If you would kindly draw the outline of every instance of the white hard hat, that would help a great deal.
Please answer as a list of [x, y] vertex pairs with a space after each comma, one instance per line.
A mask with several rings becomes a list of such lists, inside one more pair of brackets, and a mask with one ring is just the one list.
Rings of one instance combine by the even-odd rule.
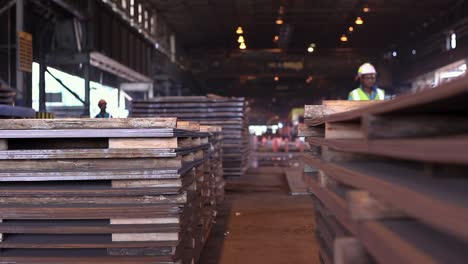
[[377, 74], [375, 67], [371, 64], [369, 63], [365, 63], [359, 67], [358, 72], [358, 77], [361, 77], [362, 75], [369, 74]]

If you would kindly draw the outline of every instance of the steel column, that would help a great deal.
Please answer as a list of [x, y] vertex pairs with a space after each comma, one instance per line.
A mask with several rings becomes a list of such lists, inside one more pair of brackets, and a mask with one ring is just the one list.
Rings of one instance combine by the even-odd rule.
[[24, 1], [26, 0], [17, 0], [16, 3], [16, 81], [17, 99], [21, 101], [23, 101], [23, 104], [27, 102], [24, 102], [25, 96], [24, 91], [24, 74], [22, 70], [21, 72], [20, 65], [20, 57], [19, 38], [18, 33], [23, 31], [24, 29]]
[[41, 59], [40, 63], [39, 78], [39, 112], [46, 112], [46, 94], [45, 77], [46, 69], [47, 67], [45, 59]]

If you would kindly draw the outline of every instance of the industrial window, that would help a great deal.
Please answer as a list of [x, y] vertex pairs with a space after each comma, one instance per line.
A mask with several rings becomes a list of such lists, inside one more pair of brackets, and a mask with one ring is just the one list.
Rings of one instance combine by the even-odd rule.
[[127, 7], [127, 0], [121, 0], [121, 6], [123, 10], [124, 8], [124, 11]]
[[439, 69], [435, 72], [435, 82], [438, 86], [439, 85], [452, 81], [461, 77], [465, 76], [467, 69], [467, 64], [466, 60], [461, 60], [446, 66]]
[[142, 24], [143, 21], [142, 16], [143, 13], [142, 8], [143, 10], [142, 5], [140, 2], [138, 5], [138, 23], [141, 24]]
[[151, 15], [150, 23], [150, 27], [151, 27], [150, 31], [153, 36], [156, 36], [157, 31], [156, 22], [156, 14], [154, 10]]
[[417, 91], [436, 87], [440, 85], [457, 79], [465, 76], [468, 68], [466, 60], [461, 60], [450, 64], [436, 70], [423, 75], [413, 80], [412, 85], [412, 90]]
[[170, 54], [171, 52], [170, 56], [172, 61], [175, 62], [176, 58], [176, 39], [175, 35], [172, 34], [170, 37]]
[[446, 39], [446, 51], [448, 51], [456, 49], [457, 45], [457, 36], [455, 32], [453, 31], [452, 31], [448, 33]]
[[450, 39], [451, 44], [451, 48], [454, 49], [457, 47], [457, 37], [455, 33], [452, 33], [451, 36], [451, 41]]
[[[125, 91], [119, 91], [119, 89], [91, 81], [90, 84], [90, 106], [91, 116], [94, 116], [99, 113], [98, 100], [105, 98], [108, 103], [109, 112], [115, 117], [128, 117], [129, 111], [126, 107], [125, 101], [131, 98]], [[72, 109], [78, 107], [83, 107], [83, 104], [78, 100], [50, 75], [46, 73], [45, 77], [46, 87], [46, 104], [47, 108], [58, 107], [65, 107], [68, 109]], [[47, 68], [53, 75], [59, 79], [81, 98], [84, 98], [85, 94], [85, 80], [78, 76], [72, 75], [54, 68], [48, 67]], [[39, 63], [33, 63], [32, 80], [32, 106], [37, 112], [39, 109]]]
[[144, 27], [147, 31], [149, 28], [149, 17], [148, 12], [146, 9], [144, 12]]
[[130, 0], [130, 15], [132, 18], [135, 14], [135, 0]]

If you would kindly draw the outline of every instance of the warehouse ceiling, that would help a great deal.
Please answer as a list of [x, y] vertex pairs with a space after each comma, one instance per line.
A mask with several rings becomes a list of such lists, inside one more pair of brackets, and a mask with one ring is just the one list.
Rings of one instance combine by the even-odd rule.
[[[326, 99], [346, 98], [348, 92], [357, 84], [353, 82], [356, 69], [363, 62], [370, 61], [377, 64], [379, 72], [379, 85], [390, 92], [394, 89], [390, 72], [397, 67], [396, 60], [382, 58], [396, 47], [404, 43], [411, 43], [442, 29], [449, 23], [453, 23], [451, 15], [465, 0], [427, 0], [421, 1], [401, 0], [148, 0], [177, 34], [178, 40], [185, 48], [190, 57], [192, 71], [196, 74], [196, 78], [207, 92], [236, 96], [245, 96], [268, 101], [255, 104], [265, 106], [266, 112], [282, 106], [282, 112], [289, 108]], [[243, 29], [243, 34], [247, 47], [245, 51], [239, 50], [236, 31], [240, 25]], [[357, 17], [361, 17], [364, 23], [360, 26], [355, 23]], [[315, 44], [313, 53], [306, 52], [311, 44]], [[340, 39], [345, 33], [349, 40], [343, 43]], [[282, 19], [283, 25], [276, 24], [278, 19]], [[355, 31], [348, 32], [351, 25]], [[280, 38], [274, 42], [275, 35]], [[262, 112], [259, 108], [254, 112]]]
[[[411, 1], [405, 0], [313, 0], [157, 0], [147, 0], [152, 3], [175, 31], [187, 49], [238, 49], [236, 31], [237, 26], [242, 26], [248, 49], [267, 49], [279, 46], [291, 51], [305, 51], [311, 43], [315, 43], [319, 49], [324, 49], [346, 47], [363, 48], [381, 51], [409, 38], [422, 31], [428, 26], [463, 1], [457, 0], [442, 1], [438, 0]], [[348, 26], [354, 26], [355, 30], [352, 34], [348, 34], [349, 40], [346, 44], [339, 41], [342, 34], [348, 33]], [[357, 27], [354, 22], [358, 16], [362, 17], [364, 24]], [[275, 24], [278, 17], [283, 20], [285, 24], [279, 25]], [[278, 42], [272, 41], [277, 34], [280, 38]], [[370, 12], [363, 12], [363, 7], [368, 7]]]
[[[250, 97], [256, 105], [265, 106], [265, 113], [281, 107], [281, 112], [286, 113], [285, 109], [319, 101], [323, 99], [343, 99], [357, 84], [353, 82], [356, 70], [361, 63], [369, 61], [376, 64], [379, 74], [378, 85], [390, 92], [393, 88], [391, 72], [398, 67], [398, 60], [403, 57], [384, 59], [384, 55], [402, 44], [411, 44], [436, 32], [443, 32], [447, 26], [455, 23], [461, 17], [453, 14], [462, 13], [468, 10], [467, 0], [426, 0], [422, 1], [402, 0], [140, 0], [156, 9], [158, 15], [176, 33], [178, 50], [176, 55], [179, 62], [193, 74], [197, 84], [192, 86], [200, 93], [214, 93], [222, 95]], [[247, 50], [240, 50], [236, 30], [240, 25], [243, 29], [243, 36], [247, 46]], [[358, 16], [363, 20], [363, 25], [356, 25], [355, 21]], [[306, 52], [311, 44], [315, 44], [313, 53]], [[344, 33], [348, 39], [347, 43], [339, 40]], [[35, 3], [46, 3], [51, 1], [30, 0]], [[354, 30], [349, 32], [350, 25]], [[278, 40], [274, 41], [276, 35]]]

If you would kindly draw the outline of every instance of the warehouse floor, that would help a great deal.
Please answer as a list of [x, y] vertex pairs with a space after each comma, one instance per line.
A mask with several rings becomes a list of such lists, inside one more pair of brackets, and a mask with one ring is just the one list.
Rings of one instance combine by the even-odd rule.
[[200, 264], [230, 264], [267, 263], [271, 264], [299, 263], [318, 264], [318, 245], [314, 237], [314, 221], [312, 199], [308, 196], [288, 196], [288, 186], [283, 173], [286, 167], [261, 167], [254, 169], [250, 169], [246, 175], [239, 179], [230, 179], [226, 188], [226, 199], [200, 260]]

